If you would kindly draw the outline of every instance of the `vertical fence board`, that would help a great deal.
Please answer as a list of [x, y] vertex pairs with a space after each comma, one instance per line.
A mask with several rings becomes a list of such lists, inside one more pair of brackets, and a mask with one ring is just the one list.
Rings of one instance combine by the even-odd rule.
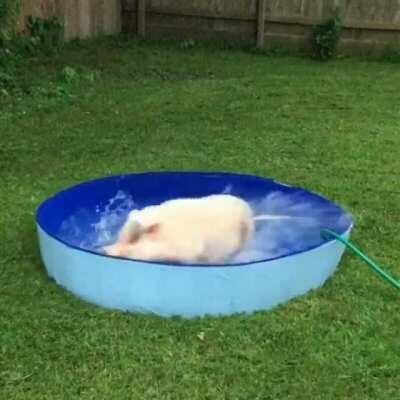
[[146, 0], [138, 0], [137, 3], [137, 25], [138, 35], [144, 37], [146, 34]]
[[257, 35], [257, 47], [259, 48], [263, 48], [265, 43], [265, 28], [266, 4], [266, 0], [258, 0], [258, 4]]

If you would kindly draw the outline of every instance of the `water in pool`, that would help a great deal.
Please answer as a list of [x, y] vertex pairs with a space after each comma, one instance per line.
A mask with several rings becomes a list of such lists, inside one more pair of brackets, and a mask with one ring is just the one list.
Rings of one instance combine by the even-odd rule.
[[[327, 228], [341, 231], [346, 228], [351, 220], [350, 215], [344, 213], [339, 209], [334, 209], [330, 206], [312, 200], [304, 201], [300, 192], [286, 193], [275, 191], [262, 198], [247, 199], [255, 215], [284, 215], [292, 218], [257, 221], [255, 235], [242, 251], [225, 263], [241, 263], [254, 262], [284, 256], [296, 252], [308, 249], [323, 243], [320, 233], [322, 229]], [[98, 206], [95, 210], [81, 209], [62, 223], [58, 236], [62, 240], [77, 247], [102, 253], [103, 246], [113, 243], [130, 210], [136, 207], [133, 197], [120, 190], [109, 202], [102, 207]], [[227, 186], [223, 193], [229, 193], [232, 188]]]

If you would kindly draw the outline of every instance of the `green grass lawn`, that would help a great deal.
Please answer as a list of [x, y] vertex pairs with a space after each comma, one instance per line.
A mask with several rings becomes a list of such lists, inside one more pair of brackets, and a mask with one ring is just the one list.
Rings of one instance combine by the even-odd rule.
[[[34, 220], [35, 209], [41, 201], [58, 190], [84, 180], [120, 172], [158, 170], [222, 170], [260, 174], [319, 192], [346, 207], [355, 217], [354, 241], [399, 277], [400, 273], [400, 185], [400, 70], [397, 64], [346, 59], [323, 64], [303, 58], [266, 56], [249, 52], [202, 46], [186, 49], [176, 45], [111, 39], [71, 47], [53, 59], [34, 60], [19, 67], [19, 84], [24, 90], [0, 100], [0, 399], [254, 399], [353, 399], [400, 399], [400, 293], [373, 275], [361, 262], [347, 253], [339, 270], [323, 288], [271, 311], [241, 316], [184, 321], [106, 311], [78, 300], [47, 279], [38, 251]], [[76, 74], [64, 70], [69, 65]]]

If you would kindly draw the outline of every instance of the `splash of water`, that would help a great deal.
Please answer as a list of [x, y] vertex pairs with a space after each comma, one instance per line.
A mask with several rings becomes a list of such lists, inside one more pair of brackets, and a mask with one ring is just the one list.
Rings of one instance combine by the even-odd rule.
[[79, 209], [76, 213], [62, 223], [59, 233], [60, 237], [69, 243], [78, 247], [90, 250], [95, 250], [101, 252], [103, 247], [116, 241], [119, 230], [123, 224], [131, 210], [135, 208], [135, 203], [132, 197], [123, 191], [118, 191], [116, 195], [112, 198], [103, 206], [97, 206], [95, 210]]
[[230, 262], [237, 263], [253, 262], [268, 259], [284, 256], [305, 250], [321, 244], [325, 241], [321, 236], [321, 231], [326, 228], [342, 230], [349, 226], [351, 219], [350, 215], [344, 213], [337, 209], [322, 204], [303, 200], [301, 192], [288, 194], [276, 191], [263, 198], [250, 203], [255, 216], [269, 214], [272, 219], [256, 221], [256, 229], [253, 237], [243, 250], [230, 260]]

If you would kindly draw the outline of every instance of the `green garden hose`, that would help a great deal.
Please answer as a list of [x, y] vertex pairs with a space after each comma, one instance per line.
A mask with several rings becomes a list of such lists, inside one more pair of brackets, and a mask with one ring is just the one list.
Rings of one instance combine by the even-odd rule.
[[322, 236], [326, 239], [330, 238], [334, 238], [344, 244], [348, 248], [354, 252], [359, 258], [366, 262], [368, 266], [385, 280], [392, 285], [398, 289], [400, 289], [400, 280], [397, 280], [384, 271], [379, 265], [372, 260], [364, 253], [349, 241], [331, 230], [326, 229], [322, 231]]

